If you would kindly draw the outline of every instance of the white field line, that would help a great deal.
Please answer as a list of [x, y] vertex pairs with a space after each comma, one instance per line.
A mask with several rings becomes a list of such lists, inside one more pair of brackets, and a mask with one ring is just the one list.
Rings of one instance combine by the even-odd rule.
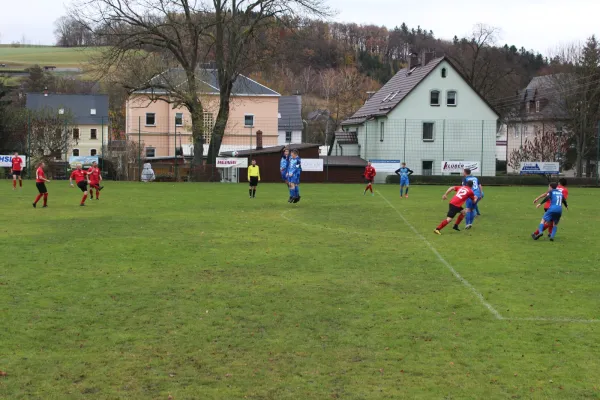
[[529, 318], [520, 318], [504, 317], [490, 304], [486, 301], [480, 292], [457, 272], [440, 254], [429, 241], [414, 228], [397, 208], [384, 196], [378, 191], [377, 192], [398, 215], [409, 228], [414, 232], [416, 236], [423, 240], [438, 259], [455, 277], [477, 297], [481, 304], [485, 306], [494, 316], [497, 320], [516, 321], [533, 321], [558, 323], [562, 322], [567, 323], [600, 323], [600, 319], [587, 319], [565, 318], [558, 317], [558, 318], [533, 317]]

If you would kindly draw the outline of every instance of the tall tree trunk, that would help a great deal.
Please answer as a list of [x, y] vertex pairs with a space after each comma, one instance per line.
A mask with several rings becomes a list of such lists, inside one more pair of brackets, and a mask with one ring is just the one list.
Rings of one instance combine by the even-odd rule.
[[230, 111], [230, 101], [231, 89], [234, 83], [230, 82], [221, 88], [219, 109], [214, 128], [211, 137], [211, 141], [208, 153], [208, 163], [212, 165], [216, 165], [216, 159], [219, 154], [222, 141], [225, 131]]
[[194, 156], [193, 161], [194, 165], [198, 166], [203, 164], [204, 147], [204, 115], [202, 105], [198, 103], [190, 110], [192, 126], [192, 137], [194, 149]]

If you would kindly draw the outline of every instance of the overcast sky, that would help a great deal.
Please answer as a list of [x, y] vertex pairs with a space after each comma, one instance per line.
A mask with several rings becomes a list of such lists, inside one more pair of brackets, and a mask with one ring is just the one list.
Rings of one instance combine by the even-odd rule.
[[[410, 27], [421, 27], [433, 30], [436, 37], [450, 39], [455, 35], [466, 35], [474, 24], [484, 23], [501, 29], [501, 44], [507, 43], [525, 47], [546, 54], [560, 44], [585, 39], [595, 33], [600, 34], [600, 25], [597, 20], [600, 13], [600, 1], [596, 0], [478, 0], [329, 0], [329, 4], [340, 13], [334, 18], [339, 21], [383, 25], [391, 28], [404, 22]], [[0, 0], [0, 43], [19, 42], [24, 36], [29, 44], [54, 44], [53, 24], [56, 19], [65, 14], [65, 0]]]

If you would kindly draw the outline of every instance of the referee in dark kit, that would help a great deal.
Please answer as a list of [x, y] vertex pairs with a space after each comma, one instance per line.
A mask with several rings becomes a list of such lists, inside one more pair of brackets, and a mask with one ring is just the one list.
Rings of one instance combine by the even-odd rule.
[[256, 165], [256, 160], [252, 159], [252, 164], [248, 168], [249, 193], [249, 198], [255, 198], [256, 193], [256, 189], [260, 180], [260, 173], [259, 166]]

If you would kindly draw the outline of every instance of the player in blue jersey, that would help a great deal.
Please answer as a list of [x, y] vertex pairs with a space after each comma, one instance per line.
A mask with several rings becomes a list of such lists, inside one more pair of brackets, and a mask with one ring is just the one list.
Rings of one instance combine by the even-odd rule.
[[280, 161], [280, 172], [282, 181], [285, 182], [289, 189], [288, 175], [289, 155], [289, 149], [285, 148], [282, 154]]
[[299, 185], [300, 181], [301, 167], [301, 159], [299, 156], [298, 151], [295, 149], [291, 151], [291, 157], [289, 161], [288, 170], [288, 177], [290, 197], [288, 201], [290, 203], [296, 203], [300, 201]]
[[560, 219], [562, 215], [562, 204], [568, 211], [568, 205], [566, 200], [562, 191], [558, 189], [558, 183], [551, 183], [545, 199], [535, 207], [538, 208], [548, 201], [551, 202], [541, 221], [538, 230], [538, 234], [534, 233], [531, 235], [534, 240], [537, 240], [543, 236], [544, 224], [552, 222], [553, 224], [550, 240], [554, 241]]
[[408, 198], [409, 184], [410, 186], [409, 180], [409, 176], [415, 171], [413, 171], [407, 167], [405, 162], [401, 163], [401, 168], [395, 171], [395, 175], [396, 174], [400, 176], [400, 197], [402, 198], [403, 194], [403, 190], [405, 186], [406, 188], [406, 198]]
[[471, 199], [467, 200], [466, 205], [466, 224], [465, 229], [470, 229], [474, 221], [476, 213], [475, 209], [479, 200], [483, 197], [483, 188], [479, 181], [477, 177], [471, 175], [472, 171], [466, 167], [463, 172], [464, 177], [462, 182], [463, 186], [469, 181], [473, 182], [472, 189], [478, 199], [475, 201]]

